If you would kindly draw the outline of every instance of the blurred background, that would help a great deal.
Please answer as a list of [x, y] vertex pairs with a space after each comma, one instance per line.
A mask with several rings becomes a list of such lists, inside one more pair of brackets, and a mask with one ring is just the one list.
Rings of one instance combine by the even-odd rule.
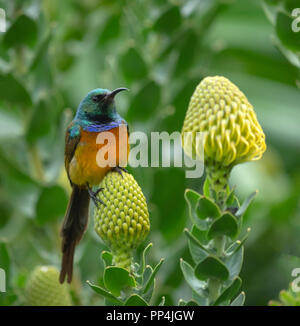
[[[0, 305], [19, 305], [24, 303], [24, 287], [29, 274], [37, 264], [60, 266], [60, 227], [65, 211], [70, 190], [63, 166], [64, 135], [67, 123], [71, 120], [80, 101], [90, 90], [99, 87], [112, 89], [127, 86], [131, 91], [118, 96], [117, 103], [119, 113], [126, 118], [132, 131], [180, 131], [189, 101], [195, 87], [205, 75], [223, 75], [239, 86], [253, 105], [266, 135], [268, 148], [262, 160], [236, 167], [232, 172], [231, 185], [236, 184], [238, 197], [242, 199], [257, 188], [260, 192], [245, 218], [245, 228], [251, 226], [251, 232], [245, 248], [245, 259], [242, 271], [243, 289], [246, 293], [246, 305], [265, 305], [293, 280], [291, 273], [293, 268], [300, 267], [300, 89], [299, 73], [300, 65], [300, 34], [291, 30], [293, 8], [300, 7], [299, 1], [253, 0], [152, 0], [84, 0], [63, 1], [55, 0], [0, 0], [0, 7], [6, 11], [7, 32], [0, 34], [0, 267], [7, 271], [7, 293], [0, 293]], [[156, 298], [166, 295], [166, 304], [176, 305], [179, 298], [188, 299], [191, 293], [184, 281], [179, 265], [180, 256], [190, 261], [186, 239], [181, 231], [189, 224], [186, 204], [183, 195], [186, 187], [200, 191], [204, 177], [199, 180], [186, 179], [184, 168], [137, 168], [130, 170], [142, 188], [149, 205], [151, 224], [151, 233], [146, 242], [154, 242], [149, 262], [156, 262], [163, 256], [166, 261], [159, 273], [156, 286]], [[93, 215], [91, 211], [89, 228], [76, 253], [75, 279], [72, 289], [74, 304], [101, 305], [103, 301], [85, 284], [86, 279], [96, 284], [104, 271], [100, 255], [105, 248], [93, 230]]]

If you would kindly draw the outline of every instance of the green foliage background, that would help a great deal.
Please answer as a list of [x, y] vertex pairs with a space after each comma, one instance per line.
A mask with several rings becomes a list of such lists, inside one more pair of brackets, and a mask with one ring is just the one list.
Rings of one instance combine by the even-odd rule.
[[[235, 167], [230, 182], [237, 185], [237, 194], [241, 199], [257, 188], [260, 194], [247, 213], [245, 227], [251, 226], [252, 231], [246, 244], [244, 265], [242, 271], [243, 289], [246, 293], [246, 305], [265, 305], [292, 281], [291, 270], [300, 266], [300, 204], [300, 170], [299, 166], [300, 148], [300, 93], [299, 89], [300, 47], [300, 33], [291, 32], [291, 10], [299, 6], [298, 1], [220, 0], [158, 0], [152, 1], [132, 0], [78, 0], [70, 1], [48, 0], [1, 0], [0, 7], [6, 10], [8, 31], [0, 34], [0, 267], [7, 271], [7, 293], [0, 293], [0, 305], [18, 305], [23, 303], [23, 289], [30, 272], [39, 264], [60, 265], [60, 246], [59, 231], [67, 203], [69, 189], [63, 168], [64, 132], [81, 99], [90, 90], [97, 87], [112, 88], [127, 86], [131, 91], [118, 97], [118, 109], [134, 131], [180, 131], [190, 97], [199, 80], [208, 75], [223, 75], [239, 86], [253, 105], [266, 135], [268, 149], [261, 161]], [[180, 256], [190, 262], [186, 239], [182, 231], [188, 223], [187, 207], [183, 195], [186, 187], [200, 191], [204, 178], [200, 180], [185, 179], [184, 170], [177, 168], [139, 168], [131, 170], [144, 191], [149, 204], [152, 230], [148, 240], [154, 243], [151, 259], [155, 262], [164, 256], [165, 262], [157, 278], [156, 297], [166, 296], [166, 304], [177, 304], [179, 298], [188, 299], [190, 291], [183, 278], [179, 265]], [[78, 304], [99, 305], [103, 302], [89, 288], [85, 281], [97, 282], [103, 271], [100, 253], [105, 248], [95, 234], [91, 218], [88, 231], [76, 252], [76, 276], [72, 290], [74, 302]]]

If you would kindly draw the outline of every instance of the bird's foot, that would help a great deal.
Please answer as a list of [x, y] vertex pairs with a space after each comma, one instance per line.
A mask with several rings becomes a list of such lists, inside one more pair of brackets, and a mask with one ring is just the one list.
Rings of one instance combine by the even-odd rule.
[[118, 173], [123, 177], [123, 173], [122, 175], [123, 172], [128, 173], [128, 171], [123, 167], [117, 166], [112, 169], [112, 170]]
[[99, 188], [94, 192], [91, 187], [87, 184], [87, 189], [90, 197], [93, 201], [96, 207], [99, 208], [99, 203], [104, 205], [106, 206], [104, 202], [99, 198], [97, 197], [98, 193], [104, 189], [105, 188]]

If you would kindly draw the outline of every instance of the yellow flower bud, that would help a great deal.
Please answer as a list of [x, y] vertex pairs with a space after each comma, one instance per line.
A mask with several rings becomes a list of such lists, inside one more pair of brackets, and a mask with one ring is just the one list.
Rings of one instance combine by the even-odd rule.
[[[182, 137], [187, 132], [203, 132], [204, 140], [204, 160], [205, 164], [219, 164], [225, 167], [231, 166], [248, 161], [259, 160], [266, 149], [265, 138], [264, 133], [258, 121], [252, 106], [248, 101], [245, 95], [232, 83], [224, 77], [217, 76], [213, 77], [207, 77], [202, 80], [192, 95], [186, 115], [182, 131]], [[198, 153], [198, 149], [193, 147], [192, 151]], [[185, 148], [186, 152], [192, 149]], [[195, 142], [192, 142], [192, 146], [195, 146]]]
[[109, 172], [102, 181], [100, 185], [103, 190], [99, 193], [98, 197], [105, 205], [101, 204], [95, 210], [95, 231], [111, 249], [113, 256], [113, 263], [118, 266], [126, 268], [130, 270], [133, 250], [145, 239], [150, 230], [149, 215], [145, 198], [141, 189], [131, 174], [122, 172], [122, 176], [116, 172]]
[[[182, 132], [183, 148], [188, 155], [197, 156], [203, 159], [201, 153], [203, 148], [204, 159], [207, 175], [211, 185], [210, 188], [216, 192], [219, 198], [218, 202], [222, 205], [224, 203], [225, 191], [231, 169], [235, 165], [241, 163], [260, 159], [266, 150], [265, 135], [258, 121], [252, 105], [248, 101], [245, 95], [232, 83], [224, 77], [216, 76], [214, 77], [207, 77], [202, 80], [196, 88], [191, 98], [184, 122]], [[196, 132], [202, 133], [203, 143], [197, 141]]]
[[62, 284], [59, 283], [59, 271], [55, 267], [49, 266], [40, 266], [36, 267], [29, 277], [28, 281], [26, 285], [25, 294], [25, 305], [36, 306], [72, 306], [68, 285], [66, 283]]

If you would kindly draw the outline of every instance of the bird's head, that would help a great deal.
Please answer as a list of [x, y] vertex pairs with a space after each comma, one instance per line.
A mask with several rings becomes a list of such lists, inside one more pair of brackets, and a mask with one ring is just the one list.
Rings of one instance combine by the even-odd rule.
[[81, 102], [78, 108], [77, 113], [77, 118], [87, 119], [93, 121], [99, 121], [112, 120], [116, 114], [116, 110], [114, 98], [120, 91], [129, 90], [126, 88], [118, 88], [112, 91], [105, 89], [98, 88], [93, 90], [89, 92]]

